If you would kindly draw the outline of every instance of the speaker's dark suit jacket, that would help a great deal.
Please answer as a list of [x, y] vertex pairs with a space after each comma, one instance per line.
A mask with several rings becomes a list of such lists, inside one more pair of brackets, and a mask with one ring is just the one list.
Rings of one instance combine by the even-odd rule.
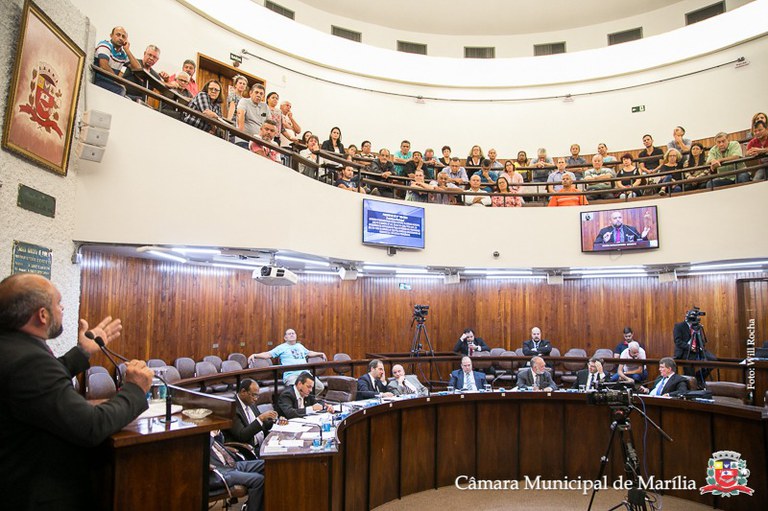
[[[662, 390], [662, 395], [674, 392], [685, 392], [689, 390], [687, 380], [682, 376], [675, 373], [666, 382]], [[652, 384], [648, 386], [649, 389], [652, 394], [656, 386], [661, 381], [662, 377], [660, 375]]]
[[[576, 380], [571, 388], [578, 389], [580, 385], [586, 386], [588, 380], [589, 374], [589, 369], [582, 369], [576, 373]], [[608, 378], [604, 373], [600, 381], [603, 382], [608, 381]]]
[[[231, 441], [245, 443], [253, 445], [253, 438], [257, 433], [263, 432], [266, 436], [273, 425], [272, 419], [265, 420], [263, 424], [256, 420], [249, 424], [246, 412], [242, 404], [239, 399], [235, 398], [236, 408], [236, 412], [230, 429], [224, 431], [224, 437], [227, 442]], [[255, 417], [258, 417], [260, 413], [255, 406], [250, 406]]]
[[535, 342], [532, 340], [527, 340], [523, 342], [523, 354], [526, 356], [549, 356], [551, 352], [552, 348], [550, 340], [541, 340], [539, 343], [538, 350], [535, 349]]
[[316, 404], [316, 399], [314, 393], [310, 393], [307, 397], [304, 398], [304, 407], [299, 408], [298, 399], [294, 390], [295, 385], [283, 390], [279, 395], [276, 410], [280, 416], [290, 419], [298, 417], [302, 417], [306, 415], [306, 408]]
[[357, 399], [367, 399], [375, 397], [381, 393], [387, 392], [386, 384], [377, 379], [374, 384], [369, 374], [365, 375], [360, 377], [357, 382], [357, 393], [356, 395]]
[[[452, 372], [450, 378], [448, 386], [452, 386], [456, 389], [460, 389], [464, 388], [465, 379], [463, 370], [459, 369]], [[483, 390], [486, 382], [486, 378], [484, 373], [473, 371], [473, 374], [476, 387], [477, 390]]]
[[73, 387], [71, 379], [90, 366], [86, 356], [77, 346], [58, 359], [50, 354], [41, 340], [21, 332], [0, 332], [0, 459], [0, 491], [3, 509], [31, 510], [36, 509], [77, 510], [94, 508], [89, 469], [94, 465], [94, 448], [125, 426], [147, 408], [145, 394], [139, 386], [129, 382], [111, 399], [97, 406], [91, 404]]
[[[634, 227], [623, 224], [619, 229], [622, 233], [623, 238], [623, 242], [629, 242], [631, 237], [633, 241], [638, 241], [642, 239], [641, 234]], [[616, 243], [619, 241], [615, 239], [615, 231], [613, 225], [602, 228], [599, 232], [594, 242], [596, 244], [601, 244], [606, 243], [603, 238], [605, 233], [610, 232], [611, 235], [607, 243]]]

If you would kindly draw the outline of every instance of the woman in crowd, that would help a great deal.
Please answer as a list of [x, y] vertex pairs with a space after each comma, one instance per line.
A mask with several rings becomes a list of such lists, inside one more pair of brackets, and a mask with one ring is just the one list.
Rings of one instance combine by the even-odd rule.
[[[513, 196], [503, 195], [494, 195], [491, 197], [492, 207], [522, 207], [522, 198]], [[496, 180], [495, 191], [497, 193], [504, 194], [511, 193], [511, 191], [508, 179], [503, 175]]]
[[548, 205], [550, 207], [589, 205], [585, 195], [579, 193], [579, 192], [573, 183], [573, 179], [569, 173], [565, 173], [562, 177], [562, 189], [555, 195], [551, 196]]
[[[221, 117], [222, 113], [221, 109], [222, 99], [221, 91], [222, 87], [219, 81], [215, 80], [211, 80], [206, 83], [202, 89], [193, 99], [189, 104], [190, 108], [200, 112], [206, 117], [213, 119]], [[216, 127], [211, 125], [200, 118], [189, 114], [185, 114], [183, 119], [186, 123], [213, 134], [216, 132]]]
[[243, 98], [243, 94], [248, 89], [248, 79], [241, 75], [237, 75], [232, 79], [232, 84], [229, 88], [229, 93], [227, 99], [227, 120], [234, 120], [238, 101]]
[[445, 145], [447, 146], [443, 146], [441, 151], [443, 156], [437, 160], [439, 166], [448, 167], [450, 166], [451, 154], [451, 150], [450, 146]]
[[354, 159], [357, 155], [358, 151], [357, 147], [353, 144], [352, 144], [347, 147], [346, 152], [347, 150], [347, 154], [346, 158], [351, 161], [355, 160]]
[[[684, 179], [692, 179], [708, 175], [710, 173], [710, 169], [708, 165], [706, 165], [706, 157], [703, 145], [699, 142], [695, 142], [691, 144], [689, 157], [684, 165], [684, 169], [692, 169], [694, 170], [687, 170], [684, 174]], [[693, 190], [702, 188], [706, 186], [706, 182], [701, 182], [685, 184], [685, 189]], [[697, 167], [703, 167], [701, 168], [695, 169]]]
[[483, 161], [484, 157], [481, 147], [478, 145], [474, 145], [471, 149], [470, 153], [466, 159], [465, 167], [479, 167]]
[[[516, 169], [516, 162], [510, 160], [505, 161], [504, 171], [500, 177], [505, 177], [510, 186], [509, 187], [510, 193], [521, 194], [523, 187], [521, 185], [524, 181], [523, 177]], [[517, 207], [522, 206], [525, 201], [521, 196], [515, 197]]]
[[308, 143], [309, 138], [312, 136], [314, 136], [312, 132], [308, 130], [302, 134], [301, 140], [305, 147]]
[[628, 188], [640, 186], [642, 179], [639, 171], [633, 160], [631, 154], [625, 153], [621, 158], [622, 162], [621, 166], [618, 167], [617, 178], [624, 178], [620, 181], [615, 182], [615, 187], [621, 191], [619, 198], [621, 199], [637, 197], [636, 191], [626, 190]]
[[270, 92], [267, 96], [266, 101], [269, 111], [269, 116], [275, 123], [277, 127], [277, 134], [274, 140], [277, 145], [280, 145], [280, 135], [282, 132], [282, 111], [278, 108], [279, 96], [277, 92]]
[[[659, 169], [660, 173], [672, 171], [678, 169], [678, 164], [682, 157], [681, 153], [676, 149], [668, 149], [665, 154]], [[670, 183], [683, 180], [682, 172], [678, 172], [661, 177], [660, 183]], [[670, 187], [663, 187], [659, 192], [660, 195], [665, 195], [671, 191], [675, 193], [678, 193], [682, 191], [682, 185], [675, 185]]]
[[345, 155], [345, 150], [344, 146], [342, 142], [342, 138], [340, 128], [336, 127], [333, 127], [330, 132], [329, 137], [327, 140], [323, 142], [321, 148], [326, 151], [337, 153], [341, 155]]

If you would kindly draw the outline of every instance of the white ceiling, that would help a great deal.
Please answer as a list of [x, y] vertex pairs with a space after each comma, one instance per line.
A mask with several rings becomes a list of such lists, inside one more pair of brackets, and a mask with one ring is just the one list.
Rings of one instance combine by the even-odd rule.
[[547, 32], [574, 28], [622, 19], [655, 10], [683, 0], [470, 0], [300, 0], [304, 4], [335, 15], [400, 30], [421, 33], [468, 35], [506, 35]]

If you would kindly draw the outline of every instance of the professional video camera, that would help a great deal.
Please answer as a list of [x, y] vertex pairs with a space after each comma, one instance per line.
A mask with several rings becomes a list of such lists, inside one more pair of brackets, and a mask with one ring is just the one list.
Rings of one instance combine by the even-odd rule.
[[630, 406], [632, 398], [632, 393], [624, 389], [602, 389], [595, 392], [589, 392], [587, 395], [587, 403], [593, 405], [622, 406]]
[[693, 306], [692, 309], [686, 312], [685, 321], [689, 323], [694, 330], [697, 330], [701, 328], [701, 317], [706, 316], [706, 312], [701, 311], [699, 307]]
[[430, 306], [428, 305], [422, 305], [416, 304], [418, 305], [414, 305], [413, 318], [418, 319], [423, 321], [427, 316], [429, 314], [429, 310]]

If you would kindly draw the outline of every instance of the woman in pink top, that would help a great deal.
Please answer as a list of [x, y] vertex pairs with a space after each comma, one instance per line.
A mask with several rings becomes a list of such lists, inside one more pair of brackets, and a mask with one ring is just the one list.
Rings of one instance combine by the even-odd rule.
[[[522, 202], [520, 197], [505, 195], [492, 195], [492, 207], [522, 207]], [[497, 179], [494, 192], [497, 193], [506, 194], [511, 192], [508, 179], [503, 175]]]
[[[510, 193], [520, 194], [522, 190], [521, 184], [524, 182], [523, 176], [517, 172], [515, 162], [511, 160], [506, 160], [504, 168], [504, 172], [499, 176], [506, 178], [510, 186], [509, 189]], [[525, 201], [521, 196], [514, 197], [516, 203], [515, 207], [519, 207], [523, 205]]]

